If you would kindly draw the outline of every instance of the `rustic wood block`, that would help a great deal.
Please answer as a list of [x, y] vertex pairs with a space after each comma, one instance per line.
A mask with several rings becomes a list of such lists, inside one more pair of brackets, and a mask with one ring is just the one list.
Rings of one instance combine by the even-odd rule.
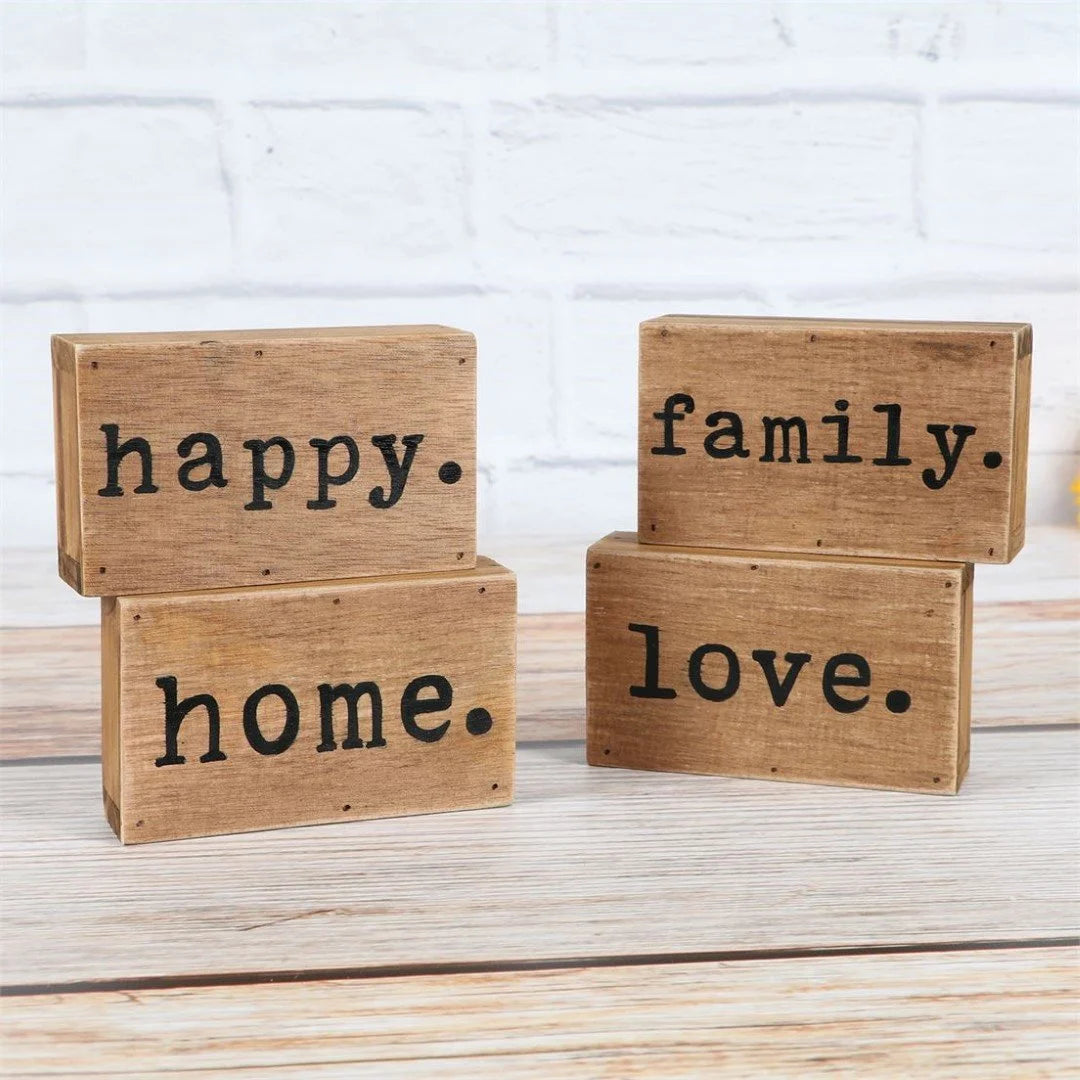
[[645, 543], [1009, 563], [1024, 544], [1032, 328], [1023, 324], [901, 322], [665, 316], [641, 324], [639, 398], [639, 536]]
[[516, 587], [513, 573], [485, 558], [475, 568], [454, 572], [102, 600], [103, 784], [107, 819], [122, 842], [131, 843], [317, 823], [495, 806], [511, 802], [514, 776]]
[[972, 566], [963, 564], [707, 550], [639, 545], [634, 534], [614, 533], [589, 549], [587, 568], [587, 754], [590, 765], [716, 774], [955, 794], [967, 769], [970, 721]]
[[83, 595], [128, 595], [469, 567], [475, 564], [475, 339], [466, 332], [436, 325], [202, 333], [61, 335], [53, 338], [60, 574]]

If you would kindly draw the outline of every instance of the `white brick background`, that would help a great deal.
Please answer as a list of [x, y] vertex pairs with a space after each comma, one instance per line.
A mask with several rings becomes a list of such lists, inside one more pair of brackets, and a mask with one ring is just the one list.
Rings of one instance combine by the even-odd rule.
[[664, 311], [1021, 320], [1035, 324], [1030, 521], [1067, 521], [1080, 432], [1078, 340], [1080, 31], [1075, 3], [554, 2], [438, 3], [63, 2], [3, 4], [3, 405], [0, 441], [4, 544], [52, 545], [55, 532], [48, 336], [51, 332], [440, 321], [476, 331], [480, 354], [481, 534], [493, 540], [520, 533], [596, 534], [633, 525], [636, 322]]

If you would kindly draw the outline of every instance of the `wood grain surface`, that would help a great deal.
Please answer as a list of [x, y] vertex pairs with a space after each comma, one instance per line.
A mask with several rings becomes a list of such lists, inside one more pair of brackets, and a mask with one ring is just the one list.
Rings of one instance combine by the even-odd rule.
[[588, 767], [580, 744], [534, 745], [520, 750], [515, 804], [490, 810], [195, 839], [129, 848], [118, 846], [100, 814], [100, 778], [96, 763], [5, 767], [0, 801], [4, 874], [3, 984], [47, 988], [135, 980], [346, 971], [376, 973], [434, 965], [547, 961], [560, 959], [995, 941], [1037, 942], [1077, 933], [1075, 826], [1080, 800], [1074, 731], [1011, 730], [975, 734], [972, 771], [958, 799], [928, 799], [920, 795]]
[[583, 1078], [788, 1076], [793, 1077], [943, 1076], [976, 1078], [1054, 1077], [1077, 1051], [1076, 999], [1080, 984], [1075, 950], [1034, 948], [906, 955], [827, 956], [641, 966], [573, 967], [566, 969], [69, 994], [50, 999], [51, 1030], [43, 1031], [39, 998], [7, 998], [0, 1023], [7, 1038], [7, 1077], [73, 1076], [152, 1077], [175, 1075], [178, 1059], [186, 1076], [209, 1077], [243, 1067], [267, 1076], [304, 1078], [553, 1077]]
[[[1023, 546], [1031, 363], [1031, 326], [1011, 323], [921, 323], [664, 315], [641, 325], [639, 385], [639, 533], [644, 543], [922, 558], [995, 563], [1009, 562]], [[786, 455], [782, 420], [792, 422]]]
[[[583, 735], [582, 616], [526, 617], [520, 631], [521, 772], [514, 806], [468, 814], [362, 822], [120, 848], [99, 815], [97, 628], [10, 629], [2, 632], [0, 755], [4, 919], [0, 1027], [5, 1075], [192, 1076], [401, 1077], [709, 1075], [1060, 1077], [1076, 1070], [1075, 1006], [1077, 910], [1077, 604], [1069, 600], [1076, 537], [1053, 530], [986, 592], [998, 602], [976, 606], [973, 772], [955, 801], [893, 793], [587, 768]], [[40, 603], [42, 574], [18, 579], [25, 600], [15, 617], [51, 620], [74, 607]]]
[[971, 564], [923, 562], [665, 547], [638, 544], [635, 533], [615, 533], [591, 546], [587, 556], [587, 754], [592, 765], [743, 776], [955, 794], [967, 770], [971, 687]]
[[[446, 327], [414, 326], [163, 334], [59, 335], [53, 338], [60, 563], [61, 575], [84, 596], [124, 595], [452, 569], [474, 565], [476, 544], [475, 425], [476, 346], [472, 334]], [[140, 440], [110, 472], [109, 464], [131, 439]], [[204, 459], [217, 453], [222, 461], [216, 474]]]
[[483, 557], [475, 568], [451, 572], [164, 595], [106, 598], [103, 606], [103, 782], [108, 820], [124, 844], [346, 820], [506, 805], [513, 794], [516, 595], [513, 573]]

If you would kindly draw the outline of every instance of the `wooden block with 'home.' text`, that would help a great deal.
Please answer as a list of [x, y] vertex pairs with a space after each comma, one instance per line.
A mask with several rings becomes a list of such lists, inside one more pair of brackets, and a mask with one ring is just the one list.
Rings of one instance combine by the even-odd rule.
[[963, 564], [708, 550], [640, 545], [634, 535], [615, 533], [594, 545], [587, 555], [587, 756], [590, 764], [955, 794], [967, 769], [970, 719], [972, 566]]
[[60, 574], [83, 595], [126, 595], [462, 568], [475, 564], [475, 339], [467, 332], [439, 326], [383, 327], [194, 333], [61, 335], [53, 338]]
[[643, 543], [1009, 563], [1024, 543], [1032, 329], [1027, 324], [899, 322], [685, 316], [664, 316], [641, 324], [639, 396], [639, 535]]
[[512, 800], [514, 773], [516, 588], [513, 573], [486, 558], [474, 568], [448, 573], [103, 599], [103, 784], [107, 819], [123, 843], [503, 805]]

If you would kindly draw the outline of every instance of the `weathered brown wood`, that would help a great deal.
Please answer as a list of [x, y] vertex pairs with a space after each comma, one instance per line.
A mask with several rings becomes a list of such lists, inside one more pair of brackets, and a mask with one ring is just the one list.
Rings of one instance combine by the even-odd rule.
[[398, 965], [494, 962], [681, 953], [1044, 939], [1078, 933], [1074, 850], [1080, 786], [1076, 782], [1077, 733], [1070, 730], [975, 732], [972, 768], [961, 798], [946, 800], [896, 793], [588, 767], [580, 746], [530, 746], [520, 750], [515, 805], [476, 813], [346, 823], [121, 849], [100, 814], [100, 769], [94, 764], [8, 767], [0, 785], [0, 857], [5, 871], [1, 974], [5, 985], [377, 968]]
[[[132, 616], [121, 611], [121, 602], [108, 596], [101, 601], [100, 665], [101, 677], [101, 734], [102, 790], [103, 806], [109, 826], [120, 839], [124, 839], [125, 825], [120, 812], [124, 802], [124, 759], [125, 749], [125, 704], [122, 692], [122, 644], [125, 628], [122, 624]], [[144, 716], [137, 715], [130, 718], [134, 722], [150, 723], [151, 712]], [[198, 641], [186, 642], [185, 653], [200, 645]], [[134, 644], [136, 653], [143, 652], [143, 643], [136, 638]], [[136, 795], [135, 804], [149, 801]], [[197, 800], [199, 791], [197, 784], [194, 789]], [[176, 660], [180, 659], [178, 646]]]
[[[1080, 612], [1080, 602], [1067, 600], [980, 604], [981, 590], [974, 588], [973, 725], [989, 727], [1078, 723], [1080, 716]], [[97, 627], [0, 629], [0, 760], [55, 756], [86, 756], [100, 753], [100, 635]], [[518, 631], [517, 743], [584, 739], [584, 614], [520, 615]]]
[[103, 778], [107, 816], [123, 843], [133, 843], [306, 824], [504, 805], [513, 797], [515, 588], [513, 573], [484, 558], [475, 569], [438, 574], [109, 599], [103, 601]]
[[786, 557], [767, 552], [725, 552], [638, 544], [634, 534], [616, 533], [593, 545], [587, 556], [587, 753], [590, 764], [902, 789], [937, 794], [956, 793], [967, 769], [967, 731], [970, 721], [971, 566], [967, 564], [880, 560], [807, 555]]
[[311, 982], [77, 994], [6, 999], [3, 1011], [8, 1076], [172, 1076], [181, 1052], [185, 1074], [205, 1076], [258, 1071], [277, 1077], [597, 1077], [896, 1076], [1001, 1077], [1066, 1075], [1076, 1062], [1075, 1002], [1080, 985], [1076, 951], [1062, 947], [956, 953], [799, 958]]
[[[1032, 328], [1012, 323], [929, 323], [663, 316], [641, 325], [639, 393], [639, 533], [643, 543], [938, 559], [987, 563], [1009, 562], [1023, 546]], [[897, 441], [890, 453], [888, 432], [895, 423]], [[777, 419], [794, 421], [787, 435]], [[844, 421], [849, 424], [846, 447], [841, 445]], [[951, 473], [945, 462], [959, 451]]]
[[[125, 595], [463, 568], [475, 564], [475, 339], [465, 331], [433, 326], [167, 334], [65, 335], [54, 338], [60, 575], [83, 595]], [[284, 486], [256, 491], [257, 458], [266, 477], [286, 476]], [[130, 439], [140, 439], [110, 475], [108, 447], [116, 453]], [[205, 458], [219, 445], [222, 465], [216, 477]], [[405, 436], [421, 436], [409, 468]], [[391, 459], [405, 478], [395, 491], [390, 477]], [[151, 465], [150, 488], [143, 488], [146, 446]], [[287, 442], [264, 446], [273, 436]]]

